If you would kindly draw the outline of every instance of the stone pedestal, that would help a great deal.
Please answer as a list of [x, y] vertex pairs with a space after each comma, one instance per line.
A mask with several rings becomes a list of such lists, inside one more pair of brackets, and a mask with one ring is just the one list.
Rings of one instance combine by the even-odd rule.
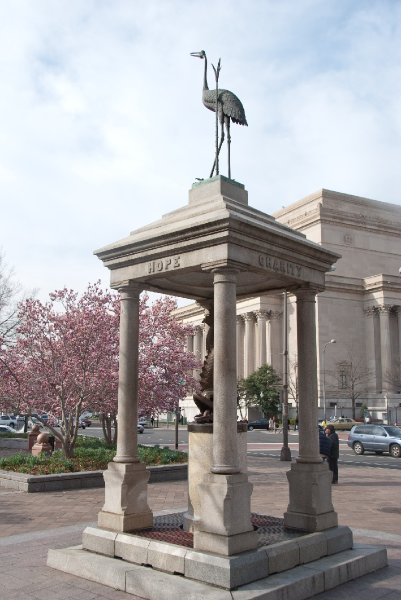
[[291, 470], [286, 473], [289, 483], [289, 495], [290, 501], [287, 510], [284, 514], [284, 523], [286, 527], [311, 532], [318, 532], [338, 525], [337, 514], [334, 510], [331, 498], [331, 484], [332, 474], [326, 463], [304, 463], [298, 462], [292, 465]]
[[[188, 457], [188, 509], [184, 516], [184, 530], [192, 532], [196, 529], [196, 523], [200, 521], [201, 515], [201, 509], [200, 486], [203, 482], [206, 475], [210, 473], [213, 457], [213, 424], [198, 424], [192, 423], [188, 425], [189, 450]], [[239, 469], [242, 474], [247, 472], [246, 454], [247, 448], [247, 429], [246, 424], [237, 424], [237, 438], [239, 462]]]
[[37, 438], [40, 432], [39, 428], [35, 431], [33, 431], [29, 432], [28, 437], [28, 449], [30, 452], [35, 444], [36, 444]]
[[35, 442], [32, 447], [31, 452], [33, 456], [37, 456], [41, 454], [46, 454], [51, 456], [53, 449], [49, 442], [49, 435], [44, 432], [38, 434]]
[[120, 532], [127, 532], [142, 528], [153, 527], [153, 515], [147, 504], [147, 485], [150, 475], [143, 463], [119, 463], [111, 462], [104, 473], [105, 485], [105, 503], [98, 515], [98, 526]]
[[33, 456], [37, 456], [41, 454], [51, 455], [52, 453], [52, 449], [51, 445], [47, 442], [41, 443], [36, 442], [33, 446], [31, 452]]
[[211, 473], [205, 476], [204, 481], [200, 486], [201, 504], [201, 519], [196, 524], [196, 529], [194, 533], [194, 549], [198, 551], [205, 551], [228, 556], [255, 549], [257, 545], [257, 535], [253, 528], [250, 518], [250, 500], [253, 486], [248, 482], [247, 475], [242, 473], [230, 474], [217, 474]]

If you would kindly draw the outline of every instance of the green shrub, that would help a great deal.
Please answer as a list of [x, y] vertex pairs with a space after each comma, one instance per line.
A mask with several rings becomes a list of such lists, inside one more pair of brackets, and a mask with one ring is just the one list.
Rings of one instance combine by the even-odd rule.
[[[37, 475], [72, 472], [104, 470], [113, 459], [116, 451], [106, 446], [103, 440], [88, 437], [81, 443], [77, 444], [73, 458], [65, 459], [62, 450], [57, 450], [50, 456], [41, 455], [37, 456], [21, 452], [0, 459], [0, 469]], [[157, 465], [177, 463], [183, 463], [187, 461], [186, 453], [156, 446], [138, 446], [138, 458], [147, 465]]]

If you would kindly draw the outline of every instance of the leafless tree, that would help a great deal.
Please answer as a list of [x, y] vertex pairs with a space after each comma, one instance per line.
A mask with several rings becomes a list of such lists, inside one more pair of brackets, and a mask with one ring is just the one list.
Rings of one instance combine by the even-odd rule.
[[296, 416], [298, 416], [299, 395], [298, 384], [298, 367], [297, 356], [295, 355], [289, 359], [288, 378], [288, 394], [289, 398], [295, 402], [296, 408]]
[[371, 370], [367, 369], [364, 362], [361, 357], [350, 351], [347, 359], [339, 363], [338, 366], [339, 388], [346, 398], [351, 399], [352, 418], [356, 419], [356, 400], [366, 393], [367, 385], [372, 376]]
[[21, 286], [15, 280], [13, 270], [9, 268], [5, 262], [4, 254], [0, 253], [0, 342], [3, 344], [9, 344], [14, 337], [17, 324], [17, 306], [19, 299], [19, 295], [21, 291]]

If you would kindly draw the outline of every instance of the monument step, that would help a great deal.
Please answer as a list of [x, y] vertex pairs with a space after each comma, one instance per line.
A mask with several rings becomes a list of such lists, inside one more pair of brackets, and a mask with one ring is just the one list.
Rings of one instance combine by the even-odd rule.
[[87, 551], [80, 546], [57, 550], [49, 550], [47, 563], [50, 567], [138, 596], [147, 600], [175, 600], [180, 596], [198, 600], [280, 600], [284, 599], [303, 600], [332, 589], [342, 584], [387, 566], [387, 553], [384, 547], [361, 545], [356, 544], [353, 548], [258, 580], [239, 587], [230, 591], [214, 585], [204, 583], [178, 575], [168, 573]]

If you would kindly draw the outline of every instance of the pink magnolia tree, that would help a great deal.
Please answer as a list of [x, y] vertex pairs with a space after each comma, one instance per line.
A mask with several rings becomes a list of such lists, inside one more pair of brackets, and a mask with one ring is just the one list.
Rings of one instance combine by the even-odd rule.
[[[0, 396], [20, 412], [45, 412], [51, 417], [47, 425], [53, 435], [60, 440], [65, 456], [72, 456], [78, 432], [80, 414], [87, 409], [95, 410], [100, 413], [106, 441], [112, 442], [117, 430], [118, 349], [119, 331], [119, 300], [116, 294], [103, 291], [98, 283], [89, 286], [81, 297], [75, 292], [65, 289], [51, 293], [46, 304], [32, 298], [20, 304], [18, 336], [13, 346], [0, 345]], [[191, 328], [176, 321], [171, 313], [177, 305], [172, 298], [163, 297], [150, 304], [148, 296], [143, 295], [140, 304], [139, 389], [139, 409], [142, 414], [157, 415], [161, 412], [174, 409], [180, 400], [197, 386], [191, 371], [200, 366], [193, 354], [186, 351], [184, 346], [185, 336], [191, 333]], [[60, 428], [54, 426], [56, 418], [60, 423]]]
[[[81, 297], [74, 291], [65, 289], [49, 294], [49, 301], [45, 303], [32, 299], [22, 302], [19, 308], [19, 323], [17, 339], [13, 347], [1, 351], [1, 361], [3, 373], [1, 396], [14, 400], [14, 406], [18, 406], [19, 411], [30, 413], [40, 410], [48, 413], [50, 419], [47, 425], [53, 435], [60, 440], [66, 457], [72, 456], [79, 425], [79, 416], [85, 408], [94, 404], [102, 393], [105, 382], [116, 393], [116, 375], [118, 368], [118, 339], [116, 335], [119, 320], [118, 299], [109, 292], [104, 292], [97, 283], [89, 286]], [[60, 422], [60, 428], [55, 428], [56, 420]]]
[[[193, 334], [192, 326], [182, 324], [174, 317], [173, 312], [177, 307], [176, 301], [172, 297], [162, 296], [151, 303], [147, 294], [141, 295], [139, 311], [140, 315], [138, 372], [138, 406], [139, 414], [156, 417], [162, 413], [176, 410], [181, 400], [198, 388], [198, 380], [194, 378], [193, 371], [200, 367], [199, 360], [185, 348], [186, 336]], [[107, 442], [111, 443], [115, 442], [118, 426], [116, 415], [117, 405], [115, 396], [107, 392], [99, 400], [99, 405], [104, 436]]]

